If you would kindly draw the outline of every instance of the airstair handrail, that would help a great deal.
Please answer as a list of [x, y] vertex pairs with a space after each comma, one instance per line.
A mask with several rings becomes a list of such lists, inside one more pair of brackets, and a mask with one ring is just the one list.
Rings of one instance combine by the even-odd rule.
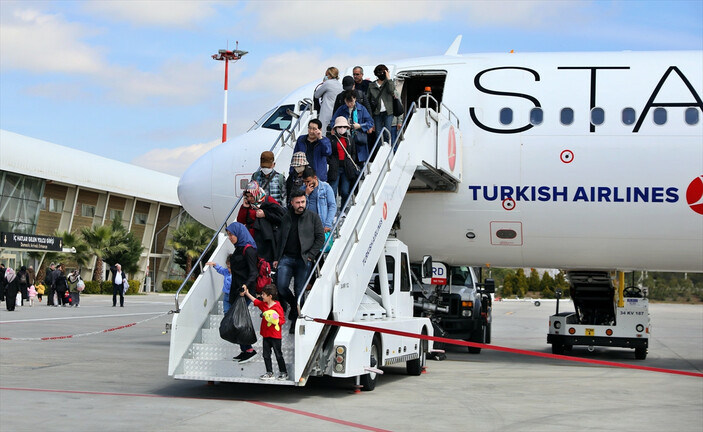
[[[176, 308], [174, 313], [180, 313], [179, 297], [180, 293], [200, 263], [206, 251], [208, 251], [219, 234], [227, 225], [227, 223], [244, 196], [244, 194], [238, 198], [220, 226], [213, 236], [204, 250], [193, 264], [191, 269], [180, 286], [175, 295], [175, 302]], [[307, 102], [299, 114], [295, 123], [292, 127], [288, 127], [280, 132], [273, 145], [269, 151], [273, 151], [277, 146], [280, 140], [282, 146], [286, 145], [286, 140], [295, 138], [293, 132], [296, 128], [298, 128], [305, 112], [307, 111], [310, 105]], [[288, 136], [284, 138], [285, 132], [288, 132]], [[257, 173], [260, 169], [260, 166], [256, 171]]]
[[[327, 250], [331, 242], [335, 239], [339, 237], [339, 232], [343, 220], [342, 216], [355, 198], [351, 194], [340, 213], [331, 231], [332, 235], [329, 236], [322, 247], [322, 251]], [[362, 174], [368, 174], [370, 168], [371, 158], [370, 155], [363, 166], [361, 171], [354, 184], [349, 190], [353, 191], [357, 189], [362, 179]], [[313, 277], [315, 269], [317, 269], [325, 254], [321, 252], [311, 269], [313, 269], [302, 286], [307, 287]], [[390, 132], [387, 128], [383, 128], [376, 141], [371, 152], [368, 154], [372, 155], [378, 146], [384, 144], [382, 139], [385, 135], [391, 137]], [[406, 115], [399, 133], [396, 138], [396, 142], [390, 142], [394, 149], [396, 144], [402, 137], [407, 128], [408, 122], [411, 116]], [[391, 151], [387, 155], [383, 165], [387, 169], [389, 166], [388, 161], [395, 153]], [[417, 105], [413, 102], [406, 113], [415, 113], [417, 109]], [[302, 295], [297, 299], [298, 307], [300, 307], [300, 302], [303, 297]], [[382, 176], [376, 178], [376, 182], [382, 181]], [[355, 222], [360, 223], [362, 218]], [[388, 141], [392, 141], [390, 138]]]
[[[448, 112], [447, 119], [451, 122], [453, 117], [457, 128], [459, 128], [459, 118], [446, 104], [438, 102], [436, 98], [428, 93], [427, 94], [421, 95], [418, 99], [418, 105], [421, 106], [422, 99], [426, 99], [424, 108], [429, 108], [430, 108], [429, 102], [434, 100], [434, 104], [437, 108], [437, 113], [442, 114], [446, 111]], [[427, 125], [430, 126], [430, 113], [429, 109], [425, 110], [425, 120]]]
[[459, 128], [460, 124], [460, 121], [458, 117], [448, 106], [441, 102], [440, 107], [440, 113], [443, 113], [444, 111], [448, 111], [449, 115], [448, 114], [447, 118], [450, 122], [452, 121], [452, 117], [454, 117], [457, 128]]

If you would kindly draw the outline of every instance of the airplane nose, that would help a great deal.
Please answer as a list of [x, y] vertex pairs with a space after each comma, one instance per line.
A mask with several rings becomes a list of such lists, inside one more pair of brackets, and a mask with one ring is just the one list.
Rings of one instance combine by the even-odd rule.
[[185, 172], [180, 178], [177, 191], [180, 202], [183, 207], [191, 216], [204, 225], [210, 227], [216, 225], [212, 209], [212, 170], [213, 160], [212, 151], [209, 151], [194, 162]]

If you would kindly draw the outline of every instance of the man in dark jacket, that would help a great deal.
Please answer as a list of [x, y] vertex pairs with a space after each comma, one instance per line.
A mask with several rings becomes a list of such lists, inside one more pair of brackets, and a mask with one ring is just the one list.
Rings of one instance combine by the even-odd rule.
[[120, 307], [124, 307], [124, 281], [126, 280], [126, 276], [122, 269], [121, 265], [118, 263], [110, 267], [112, 274], [113, 296], [113, 307], [116, 307], [116, 298], [119, 293], [120, 299]]
[[66, 293], [68, 290], [68, 286], [65, 273], [65, 268], [63, 264], [59, 263], [53, 273], [53, 285], [57, 296], [58, 304], [64, 307], [71, 303], [66, 299]]
[[364, 105], [368, 112], [371, 113], [371, 107], [369, 102], [366, 97], [365, 93], [355, 88], [355, 84], [354, 79], [350, 76], [345, 76], [342, 81], [343, 89], [341, 93], [337, 95], [334, 105], [333, 109], [333, 113], [336, 112], [339, 107], [345, 104], [344, 97], [345, 99], [345, 91], [350, 90], [354, 90], [356, 97], [357, 103]]
[[[297, 302], [304, 288], [304, 284], [308, 277], [324, 243], [324, 230], [320, 219], [318, 215], [306, 209], [306, 199], [304, 191], [294, 190], [291, 196], [291, 208], [283, 219], [280, 229], [280, 257], [273, 264], [277, 271], [277, 284], [280, 302], [285, 309], [285, 304], [290, 304], [289, 318], [291, 322], [290, 332], [293, 333], [295, 328], [295, 322], [298, 316]], [[290, 291], [289, 286], [292, 278], [294, 281], [294, 296]]]
[[49, 269], [45, 270], [45, 274], [44, 283], [46, 291], [47, 299], [47, 306], [59, 306], [54, 303], [54, 297], [55, 289], [54, 285], [55, 269], [55, 263], [50, 263]]

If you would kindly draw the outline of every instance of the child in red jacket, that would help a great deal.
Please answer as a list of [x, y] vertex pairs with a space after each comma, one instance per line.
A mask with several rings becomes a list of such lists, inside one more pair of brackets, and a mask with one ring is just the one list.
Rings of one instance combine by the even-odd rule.
[[274, 380], [271, 356], [271, 348], [274, 351], [278, 365], [279, 371], [278, 380], [288, 380], [288, 375], [281, 347], [282, 339], [281, 329], [285, 322], [284, 312], [279, 302], [276, 301], [278, 293], [277, 287], [273, 284], [269, 284], [263, 287], [261, 294], [263, 301], [260, 300], [251, 295], [244, 286], [244, 295], [253, 301], [254, 305], [262, 311], [262, 316], [260, 332], [263, 339], [262, 349], [264, 361], [266, 368], [266, 373], [259, 377], [263, 380]]

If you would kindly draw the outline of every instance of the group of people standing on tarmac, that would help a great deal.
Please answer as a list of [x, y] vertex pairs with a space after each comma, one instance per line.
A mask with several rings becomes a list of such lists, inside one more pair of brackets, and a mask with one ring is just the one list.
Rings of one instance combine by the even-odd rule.
[[[281, 327], [285, 321], [284, 310], [288, 310], [291, 334], [295, 332], [298, 315], [298, 304], [302, 305], [307, 281], [339, 214], [351, 194], [363, 163], [371, 156], [369, 147], [374, 141], [369, 137], [378, 127], [392, 129], [395, 88], [386, 65], [378, 65], [374, 70], [377, 80], [373, 82], [363, 79], [363, 69], [355, 66], [352, 77], [345, 77], [340, 84], [337, 67], [328, 68], [324, 80], [315, 91], [314, 97], [320, 101], [319, 117], [309, 122], [307, 134], [298, 137], [287, 173], [277, 172], [273, 151], [264, 151], [260, 156], [260, 168], [252, 176], [246, 188], [236, 221], [227, 226], [226, 233], [235, 250], [228, 258], [226, 268], [214, 262], [207, 263], [224, 276], [223, 294], [224, 310], [226, 314], [238, 297], [243, 296], [262, 310], [263, 355], [266, 368], [263, 380], [273, 379], [271, 349], [275, 353], [279, 367], [278, 379], [288, 379], [281, 353]], [[261, 258], [274, 270], [273, 283], [261, 288], [262, 301], [257, 299], [257, 278], [260, 274]], [[241, 364], [251, 361], [257, 354], [251, 345], [240, 345], [241, 353], [233, 359]], [[269, 308], [281, 318], [273, 328], [267, 317]]]
[[[7, 310], [14, 311], [17, 306], [24, 306], [26, 301], [30, 307], [34, 305], [35, 301], [42, 302], [45, 296], [47, 306], [80, 307], [80, 293], [84, 290], [85, 286], [78, 269], [74, 269], [67, 274], [65, 265], [61, 263], [57, 264], [52, 262], [48, 267], [43, 281], [36, 280], [35, 272], [32, 266], [27, 267], [22, 266], [16, 271], [11, 268], [6, 268], [4, 264], [0, 263], [0, 301], [5, 301]], [[116, 296], [120, 296], [120, 306], [124, 306], [124, 297], [126, 276], [119, 264], [111, 267], [113, 287], [113, 307], [116, 306]]]
[[37, 292], [34, 286], [35, 273], [32, 266], [28, 267], [22, 266], [16, 271], [12, 268], [6, 268], [4, 264], [0, 263], [0, 301], [5, 301], [7, 310], [14, 311], [16, 306], [23, 306], [25, 301], [29, 301], [30, 307], [37, 296]]
[[35, 272], [32, 266], [26, 267], [22, 265], [18, 271], [0, 264], [0, 301], [5, 301], [7, 310], [14, 311], [17, 306], [24, 306], [25, 301], [32, 307], [37, 300], [41, 303], [45, 295], [47, 298], [47, 306], [74, 306], [79, 307], [80, 301], [80, 294], [84, 285], [79, 285], [80, 277], [78, 270], [74, 270], [67, 275], [63, 264], [51, 263], [47, 270], [43, 283], [36, 280]]

